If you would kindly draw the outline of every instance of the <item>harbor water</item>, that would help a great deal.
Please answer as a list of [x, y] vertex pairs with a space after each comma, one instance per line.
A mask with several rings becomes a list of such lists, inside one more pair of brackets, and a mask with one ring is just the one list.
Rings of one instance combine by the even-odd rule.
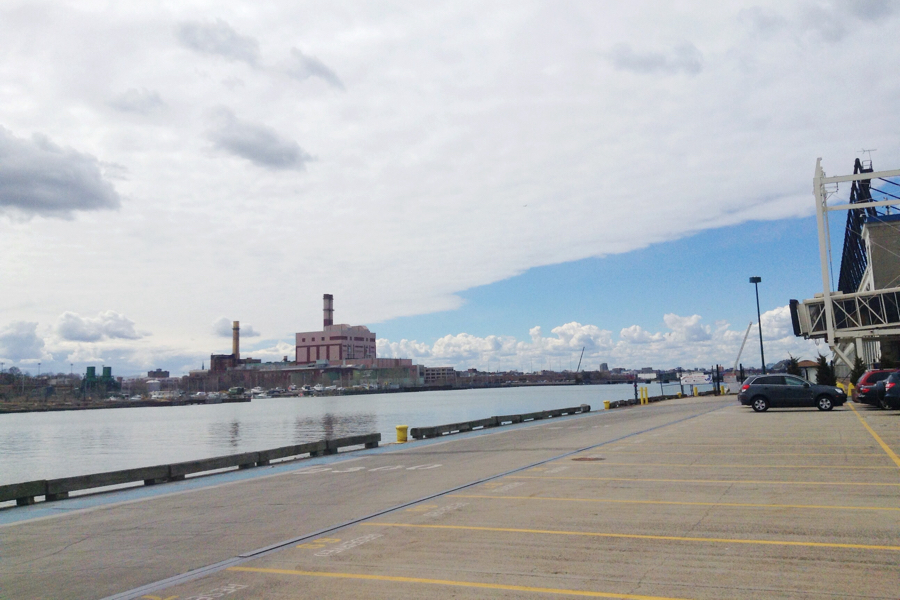
[[[0, 485], [38, 479], [55, 478], [170, 463], [266, 449], [317, 440], [380, 431], [384, 442], [394, 441], [396, 424], [420, 427], [485, 418], [493, 415], [522, 413], [588, 404], [595, 410], [602, 410], [603, 401], [633, 398], [633, 385], [549, 386], [393, 393], [383, 394], [260, 399], [245, 403], [0, 414]], [[659, 383], [648, 386], [651, 395], [659, 394]], [[674, 394], [680, 387], [676, 384], [673, 389], [666, 385], [665, 393]]]

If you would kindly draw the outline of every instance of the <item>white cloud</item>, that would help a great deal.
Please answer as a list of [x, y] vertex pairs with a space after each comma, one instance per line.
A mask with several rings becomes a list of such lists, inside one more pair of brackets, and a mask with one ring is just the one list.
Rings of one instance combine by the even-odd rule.
[[803, 2], [770, 6], [752, 6], [738, 10], [738, 21], [748, 27], [755, 33], [767, 38], [777, 34], [803, 35], [811, 33], [823, 41], [834, 43], [844, 40], [850, 33], [852, 29], [859, 29], [888, 19], [899, 9], [895, 0], [833, 0], [829, 2]]
[[432, 352], [431, 347], [424, 343], [403, 339], [398, 342], [391, 342], [387, 339], [377, 338], [376, 343], [376, 355], [384, 357], [398, 357], [418, 359], [426, 359], [432, 356]]
[[109, 339], [118, 339], [135, 340], [144, 336], [134, 329], [135, 323], [123, 315], [111, 310], [101, 312], [97, 317], [83, 317], [73, 312], [66, 312], [58, 317], [55, 327], [56, 333], [64, 340], [69, 341], [92, 342]]
[[295, 48], [292, 48], [290, 54], [290, 61], [286, 69], [286, 73], [290, 76], [300, 81], [304, 81], [313, 77], [318, 77], [333, 87], [340, 90], [344, 90], [345, 86], [335, 73], [321, 61], [313, 56], [307, 55]]
[[651, 334], [640, 326], [638, 325], [633, 325], [620, 330], [620, 338], [631, 344], [642, 344], [661, 341], [664, 337], [662, 333]]
[[44, 342], [37, 334], [37, 323], [31, 322], [12, 322], [0, 330], [0, 357], [10, 362], [41, 358], [44, 354]]
[[213, 125], [207, 135], [217, 148], [234, 155], [245, 159], [259, 166], [274, 169], [293, 169], [302, 170], [307, 162], [313, 159], [296, 142], [282, 136], [272, 128], [265, 125], [238, 119], [231, 110], [221, 107], [213, 111]]
[[[413, 358], [426, 366], [452, 365], [459, 369], [474, 367], [500, 369], [574, 368], [582, 348], [585, 348], [584, 363], [586, 369], [596, 369], [599, 363], [606, 362], [613, 366], [632, 368], [647, 366], [658, 368], [711, 366], [718, 363], [730, 368], [738, 352], [745, 330], [734, 330], [725, 322], [717, 322], [714, 327], [703, 324], [700, 315], [685, 317], [670, 313], [663, 317], [669, 331], [651, 333], [636, 325], [624, 328], [620, 331], [618, 340], [614, 340], [611, 333], [598, 327], [572, 322], [552, 329], [554, 336], [544, 338], [540, 326], [529, 330], [530, 341], [521, 341], [509, 336], [493, 336], [479, 337], [464, 333], [442, 337], [431, 346], [415, 341], [391, 342], [385, 339], [378, 339], [378, 356]], [[814, 358], [820, 350], [826, 352], [826, 348], [794, 336], [791, 325], [789, 307], [784, 306], [762, 314], [767, 363], [775, 363], [791, 354], [797, 357]], [[741, 363], [750, 366], [760, 363], [753, 344], [748, 342]], [[755, 325], [750, 335], [757, 335]]]
[[683, 73], [695, 75], [703, 69], [703, 61], [701, 52], [691, 43], [685, 42], [665, 52], [634, 50], [629, 43], [620, 43], [613, 47], [609, 54], [612, 64], [618, 69], [643, 74], [676, 73]]
[[709, 326], [700, 323], [702, 318], [696, 314], [689, 317], [682, 317], [672, 313], [664, 315], [664, 322], [672, 331], [666, 335], [667, 339], [680, 343], [687, 342], [697, 342], [706, 341], [711, 339], [711, 331]]
[[255, 359], [259, 359], [265, 362], [281, 362], [286, 356], [288, 361], [293, 361], [295, 358], [296, 347], [284, 341], [279, 341], [273, 346], [258, 349], [242, 351], [242, 358], [250, 357]]
[[118, 208], [120, 204], [119, 196], [113, 187], [102, 175], [99, 162], [94, 156], [56, 145], [46, 135], [34, 134], [31, 140], [17, 138], [4, 128], [0, 126], [0, 211], [11, 210], [24, 216], [41, 215], [68, 218], [73, 211], [96, 210]]
[[227, 23], [221, 19], [210, 22], [186, 22], [179, 24], [176, 30], [176, 39], [186, 47], [199, 53], [219, 56], [229, 60], [240, 61], [253, 65], [257, 63], [260, 57], [259, 42], [252, 37], [239, 34]]
[[132, 88], [114, 97], [109, 103], [110, 106], [122, 112], [128, 112], [147, 115], [166, 106], [158, 92], [152, 91], [145, 88]]
[[[226, 318], [226, 317], [222, 317], [213, 323], [213, 333], [217, 336], [231, 338], [233, 333], [233, 321]], [[250, 337], [256, 337], [261, 336], [259, 332], [255, 331], [253, 327], [245, 324], [240, 324], [240, 334], [241, 338]]]

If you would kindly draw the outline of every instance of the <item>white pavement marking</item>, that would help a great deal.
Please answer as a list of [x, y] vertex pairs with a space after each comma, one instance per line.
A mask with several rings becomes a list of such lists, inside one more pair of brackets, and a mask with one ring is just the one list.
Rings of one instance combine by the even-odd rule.
[[248, 587], [247, 585], [239, 584], [226, 584], [215, 589], [196, 595], [188, 597], [184, 600], [209, 600], [226, 596]]
[[369, 534], [343, 543], [339, 545], [325, 549], [315, 553], [315, 556], [322, 557], [327, 557], [342, 553], [343, 552], [361, 545], [383, 536], [382, 534]]
[[431, 518], [435, 518], [452, 511], [457, 510], [469, 504], [465, 502], [457, 502], [437, 509], [426, 513], [423, 516]]

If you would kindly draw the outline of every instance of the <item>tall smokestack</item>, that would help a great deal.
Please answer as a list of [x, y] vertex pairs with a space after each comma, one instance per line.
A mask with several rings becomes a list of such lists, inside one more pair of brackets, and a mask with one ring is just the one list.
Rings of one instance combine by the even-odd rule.
[[323, 302], [324, 324], [325, 327], [333, 325], [333, 296], [330, 294], [324, 294], [323, 298]]
[[233, 345], [232, 352], [236, 360], [240, 360], [240, 354], [239, 345], [240, 347], [239, 321], [233, 321], [233, 326], [232, 330], [233, 334]]

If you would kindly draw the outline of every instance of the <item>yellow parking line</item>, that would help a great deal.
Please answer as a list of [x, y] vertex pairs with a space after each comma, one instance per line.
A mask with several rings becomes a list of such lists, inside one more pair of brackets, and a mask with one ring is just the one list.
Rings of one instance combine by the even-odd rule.
[[[731, 443], [727, 444], [709, 443], [686, 443], [676, 442], [665, 444], [652, 441], [649, 443], [656, 447], [663, 447], [667, 446], [680, 447], [690, 446], [711, 447], [753, 448], [771, 448], [777, 443], [778, 447], [785, 446], [801, 446], [807, 448], [811, 446], [822, 447], [831, 447], [850, 448], [854, 447], [865, 448], [875, 448], [870, 444], [833, 444], [804, 442], [786, 443], [779, 443], [775, 442], [763, 444], [759, 444]], [[610, 449], [635, 447], [630, 444], [629, 445], [609, 446]]]
[[437, 529], [516, 533], [611, 538], [690, 542], [789, 546], [825, 548], [859, 549], [874, 550], [900, 551], [900, 546], [874, 545], [816, 542], [806, 542], [779, 540], [766, 540], [665, 536], [592, 532], [528, 529], [469, 526], [437, 525], [398, 523], [371, 522], [360, 524], [367, 526]]
[[550, 500], [568, 502], [587, 502], [633, 504], [668, 505], [699, 506], [757, 508], [821, 509], [840, 510], [900, 511], [900, 508], [886, 507], [852, 506], [820, 505], [800, 505], [778, 504], [703, 502], [691, 502], [639, 500], [605, 499], [550, 497], [524, 496], [475, 495], [463, 494], [451, 494], [449, 497], [491, 499], [526, 500]]
[[[758, 453], [753, 455], [754, 457], [767, 456], [836, 456], [865, 457], [869, 456], [876, 457], [882, 457], [881, 453]], [[611, 454], [646, 455], [654, 455], [659, 456], [661, 451], [650, 452], [612, 451]], [[662, 451], [667, 455], [687, 455], [696, 456], [699, 452], [678, 452]], [[747, 452], [718, 452], [717, 455], [726, 455], [747, 456]]]
[[598, 481], [656, 482], [673, 483], [703, 483], [726, 484], [752, 484], [757, 485], [761, 484], [784, 485], [835, 485], [858, 486], [887, 486], [900, 487], [900, 483], [841, 482], [805, 481], [777, 481], [755, 480], [709, 480], [687, 479], [641, 478], [595, 477], [538, 476], [509, 475], [506, 478], [519, 479], [544, 479], [567, 480]]
[[850, 404], [852, 410], [862, 424], [873, 437], [880, 446], [896, 465], [900, 468], [900, 458], [878, 435], [868, 424], [862, 417], [852, 404]]
[[436, 579], [376, 575], [353, 573], [330, 572], [264, 568], [242, 567], [228, 567], [228, 571], [317, 577], [405, 583], [414, 583], [484, 589], [525, 592], [562, 595], [629, 600], [686, 600], [675, 598], [628, 594], [538, 587]]
[[641, 467], [665, 467], [688, 468], [755, 468], [778, 469], [894, 469], [894, 466], [847, 466], [825, 465], [772, 465], [728, 464], [688, 464], [666, 463], [628, 463], [606, 462], [588, 463], [593, 466], [618, 466]]

